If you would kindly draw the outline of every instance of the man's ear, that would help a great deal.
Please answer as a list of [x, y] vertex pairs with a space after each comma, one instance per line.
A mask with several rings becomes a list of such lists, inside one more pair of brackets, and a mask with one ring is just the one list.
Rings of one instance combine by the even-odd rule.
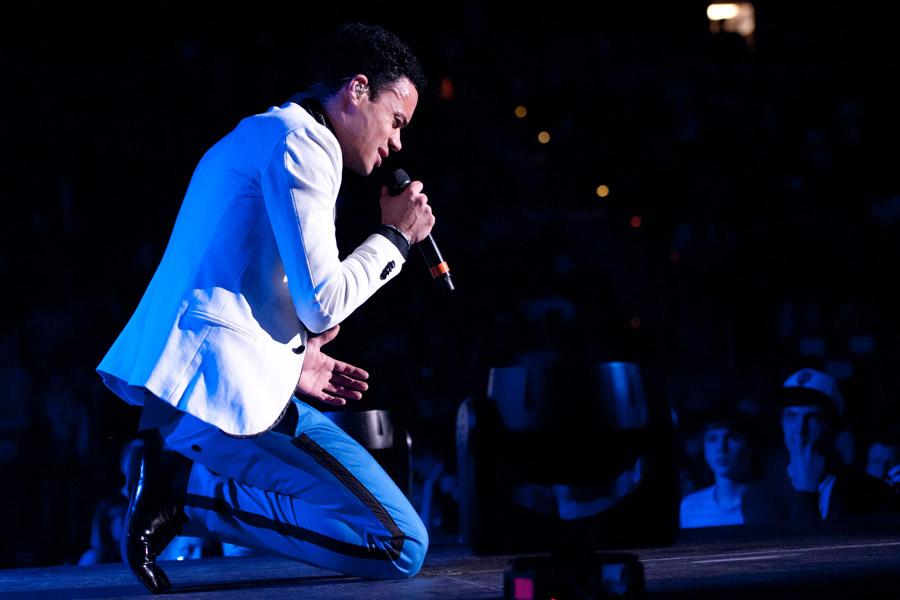
[[358, 104], [362, 99], [364, 95], [368, 93], [369, 89], [367, 76], [359, 74], [350, 79], [346, 85], [345, 89], [349, 95], [350, 102], [353, 104]]

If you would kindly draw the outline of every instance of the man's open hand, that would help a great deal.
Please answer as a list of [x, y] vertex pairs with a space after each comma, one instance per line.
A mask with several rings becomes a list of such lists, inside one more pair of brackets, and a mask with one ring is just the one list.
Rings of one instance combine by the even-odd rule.
[[295, 389], [295, 393], [304, 395], [332, 405], [344, 405], [347, 399], [358, 400], [362, 398], [362, 393], [368, 389], [367, 383], [368, 373], [362, 369], [334, 359], [322, 352], [321, 348], [336, 337], [339, 331], [338, 325], [318, 336], [310, 338], [307, 343], [306, 353], [300, 378]]

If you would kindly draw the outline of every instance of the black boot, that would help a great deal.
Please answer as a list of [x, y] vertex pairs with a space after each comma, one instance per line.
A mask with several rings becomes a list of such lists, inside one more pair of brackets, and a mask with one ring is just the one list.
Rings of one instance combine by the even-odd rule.
[[156, 563], [157, 557], [182, 529], [183, 524], [188, 521], [184, 511], [184, 498], [191, 461], [174, 452], [163, 449], [157, 430], [142, 431], [143, 444], [137, 445], [129, 461], [128, 480], [130, 495], [122, 539], [122, 552], [123, 558], [140, 582], [156, 595], [171, 588], [171, 583], [164, 572]]

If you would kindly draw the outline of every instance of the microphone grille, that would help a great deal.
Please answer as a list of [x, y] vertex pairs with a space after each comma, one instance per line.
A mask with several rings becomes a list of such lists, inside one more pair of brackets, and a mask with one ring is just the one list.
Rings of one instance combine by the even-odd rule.
[[411, 180], [407, 173], [402, 169], [396, 169], [386, 177], [385, 185], [388, 189], [388, 192], [392, 195], [397, 195], [407, 186], [411, 183]]

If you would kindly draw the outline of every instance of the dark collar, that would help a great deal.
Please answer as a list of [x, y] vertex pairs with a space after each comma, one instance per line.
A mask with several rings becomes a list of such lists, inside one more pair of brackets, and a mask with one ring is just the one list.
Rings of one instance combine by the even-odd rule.
[[297, 104], [304, 108], [315, 120], [327, 128], [336, 136], [335, 130], [321, 102], [316, 98], [304, 92], [295, 94], [288, 99], [288, 102], [292, 102]]

